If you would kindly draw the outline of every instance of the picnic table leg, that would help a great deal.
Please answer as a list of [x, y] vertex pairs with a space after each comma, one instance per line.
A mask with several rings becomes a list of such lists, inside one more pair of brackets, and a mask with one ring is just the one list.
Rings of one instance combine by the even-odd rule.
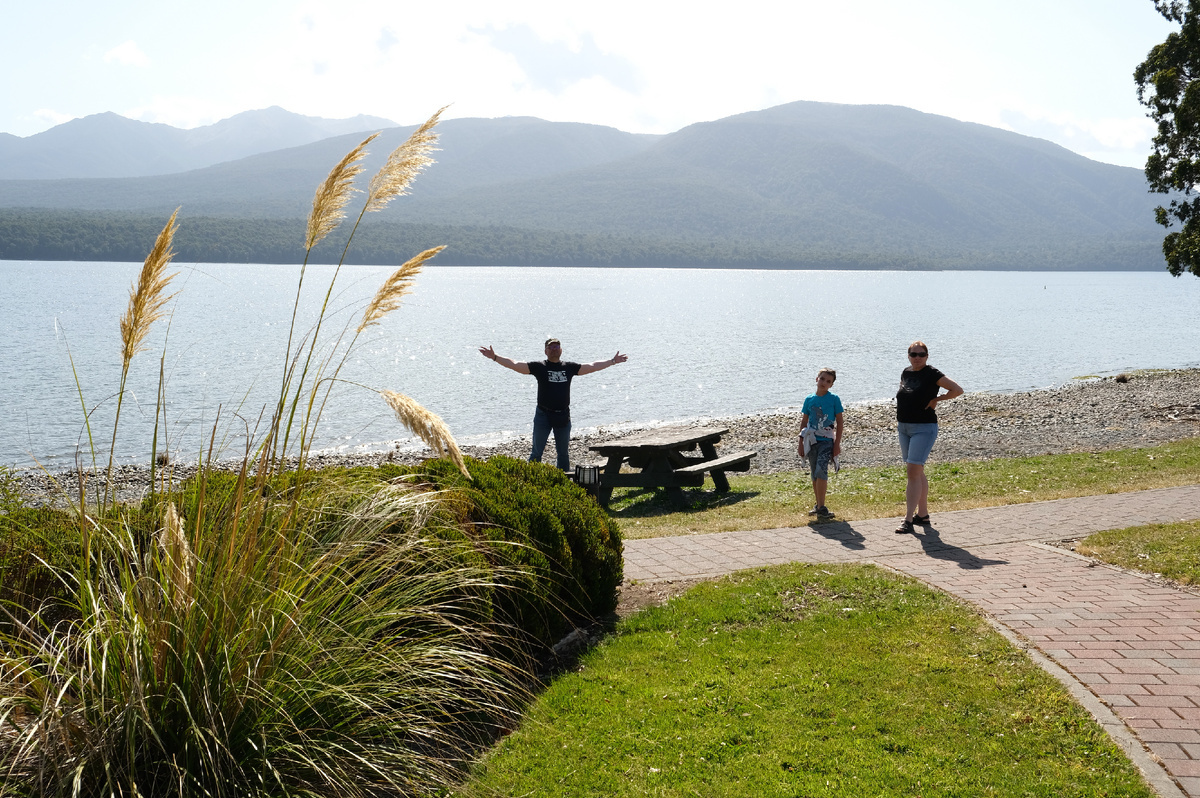
[[609, 455], [607, 460], [601, 471], [600, 479], [600, 483], [597, 490], [597, 499], [601, 506], [607, 507], [613, 491], [613, 482], [612, 477], [620, 472], [624, 457], [620, 455]]
[[[715, 486], [717, 492], [729, 492], [731, 488], [724, 471], [716, 470], [709, 472]], [[715, 446], [712, 442], [705, 441], [700, 444], [701, 451], [707, 460], [713, 460], [717, 458]]]
[[[643, 473], [668, 473], [673, 472], [675, 467], [672, 462], [672, 452], [661, 452], [653, 455], [643, 469]], [[685, 507], [689, 505], [686, 495], [683, 489], [677, 485], [667, 485], [665, 491], [667, 496], [676, 507]]]

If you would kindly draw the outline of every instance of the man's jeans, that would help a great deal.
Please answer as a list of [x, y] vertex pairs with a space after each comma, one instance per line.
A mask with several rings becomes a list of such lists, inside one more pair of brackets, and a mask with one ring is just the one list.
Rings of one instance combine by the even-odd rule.
[[570, 469], [569, 447], [571, 424], [569, 410], [560, 412], [546, 411], [539, 407], [535, 411], [533, 427], [532, 450], [529, 461], [541, 461], [549, 435], [553, 430], [557, 454], [557, 467], [564, 472]]

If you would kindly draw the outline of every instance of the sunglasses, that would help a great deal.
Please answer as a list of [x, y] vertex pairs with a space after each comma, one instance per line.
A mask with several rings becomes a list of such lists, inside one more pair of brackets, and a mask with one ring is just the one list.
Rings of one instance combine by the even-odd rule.
[[908, 354], [911, 357], [927, 357], [929, 352], [919, 352], [909, 351]]

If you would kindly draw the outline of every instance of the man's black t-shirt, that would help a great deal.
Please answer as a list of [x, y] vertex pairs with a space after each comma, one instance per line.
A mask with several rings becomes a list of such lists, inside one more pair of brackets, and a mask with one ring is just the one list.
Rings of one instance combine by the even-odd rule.
[[915, 372], [911, 367], [905, 368], [901, 375], [900, 387], [896, 395], [897, 405], [897, 421], [907, 423], [937, 423], [937, 418], [934, 410], [927, 408], [928, 403], [939, 394], [938, 381], [945, 375], [936, 368], [928, 365]]
[[537, 406], [546, 411], [560, 413], [569, 410], [570, 400], [570, 380], [577, 375], [581, 367], [580, 363], [560, 361], [556, 362], [546, 361], [528, 363], [530, 373], [538, 380]]

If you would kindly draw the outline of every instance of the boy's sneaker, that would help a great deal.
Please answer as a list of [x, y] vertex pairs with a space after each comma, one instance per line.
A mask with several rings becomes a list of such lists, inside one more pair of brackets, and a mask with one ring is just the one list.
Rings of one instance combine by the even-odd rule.
[[819, 505], [812, 508], [808, 513], [809, 516], [819, 516], [823, 508]]
[[822, 506], [816, 509], [818, 509], [817, 515], [819, 519], [830, 519], [834, 517], [834, 513], [829, 510], [827, 506]]

